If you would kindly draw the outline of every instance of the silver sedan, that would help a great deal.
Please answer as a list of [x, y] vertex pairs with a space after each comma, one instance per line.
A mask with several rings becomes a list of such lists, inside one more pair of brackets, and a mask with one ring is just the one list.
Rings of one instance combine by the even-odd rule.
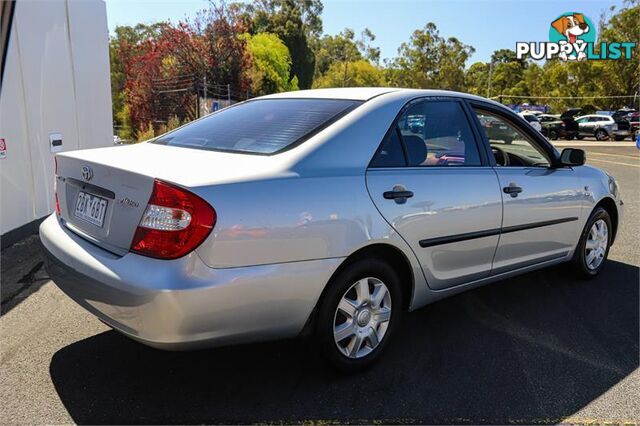
[[307, 90], [266, 96], [231, 106], [145, 143], [64, 153], [56, 156], [56, 212], [41, 224], [40, 233], [51, 277], [66, 294], [116, 330], [147, 345], [171, 350], [310, 335], [330, 362], [342, 369], [361, 369], [375, 361], [389, 343], [403, 313], [487, 283], [564, 262], [585, 278], [600, 274], [619, 227], [623, 205], [615, 179], [598, 169], [584, 165], [584, 151], [566, 148], [561, 154], [523, 119], [500, 104], [478, 97], [454, 92], [379, 88]]

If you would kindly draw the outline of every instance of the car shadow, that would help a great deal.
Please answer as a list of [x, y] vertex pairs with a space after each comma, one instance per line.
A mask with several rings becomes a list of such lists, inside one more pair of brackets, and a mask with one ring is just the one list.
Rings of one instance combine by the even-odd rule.
[[337, 374], [323, 363], [310, 340], [301, 339], [189, 352], [164, 352], [148, 348], [111, 331], [82, 340], [59, 350], [51, 360], [50, 373], [57, 392], [75, 423], [234, 423], [318, 421], [364, 423], [556, 423], [594, 400], [638, 367], [638, 327], [639, 269], [635, 266], [610, 260], [603, 274], [593, 281], [576, 280], [558, 267], [535, 272], [458, 295], [409, 314], [385, 356], [371, 370], [348, 376]]

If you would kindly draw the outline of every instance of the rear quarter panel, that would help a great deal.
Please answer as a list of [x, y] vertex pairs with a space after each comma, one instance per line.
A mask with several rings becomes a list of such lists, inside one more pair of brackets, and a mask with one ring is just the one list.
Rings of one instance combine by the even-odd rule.
[[200, 194], [212, 203], [218, 215], [213, 233], [198, 250], [205, 263], [212, 267], [223, 268], [347, 256], [354, 249], [372, 238], [381, 219], [372, 205], [365, 187], [363, 176], [328, 176], [311, 178], [283, 178], [209, 187]]

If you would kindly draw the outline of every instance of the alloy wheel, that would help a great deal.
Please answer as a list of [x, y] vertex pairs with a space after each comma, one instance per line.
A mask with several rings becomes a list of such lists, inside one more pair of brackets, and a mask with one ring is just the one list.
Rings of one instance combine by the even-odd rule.
[[391, 315], [392, 304], [390, 292], [385, 284], [377, 278], [368, 277], [359, 280], [346, 291], [339, 302], [334, 315], [333, 333], [335, 343], [341, 353], [350, 358], [361, 358], [372, 352], [380, 343], [387, 332]]
[[608, 242], [608, 228], [606, 222], [599, 218], [592, 226], [589, 232], [585, 246], [585, 265], [591, 270], [597, 269], [603, 261], [607, 250]]
[[606, 132], [602, 130], [598, 130], [595, 135], [595, 136], [598, 141], [602, 141], [606, 140], [608, 135], [607, 134]]

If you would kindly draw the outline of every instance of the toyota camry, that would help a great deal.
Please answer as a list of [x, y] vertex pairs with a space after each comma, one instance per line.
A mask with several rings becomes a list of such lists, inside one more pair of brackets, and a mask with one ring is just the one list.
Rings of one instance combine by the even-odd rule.
[[56, 210], [39, 228], [50, 277], [70, 297], [114, 329], [142, 343], [162, 349], [185, 349], [308, 335], [331, 363], [344, 370], [357, 370], [373, 363], [391, 342], [403, 314], [447, 297], [491, 282], [563, 262], [581, 276], [592, 277], [602, 272], [622, 216], [623, 204], [615, 179], [601, 170], [585, 165], [585, 152], [567, 147], [560, 153], [522, 118], [497, 102], [456, 92], [381, 88], [345, 88], [302, 91], [270, 95], [235, 104], [144, 143], [62, 153], [56, 155]]

